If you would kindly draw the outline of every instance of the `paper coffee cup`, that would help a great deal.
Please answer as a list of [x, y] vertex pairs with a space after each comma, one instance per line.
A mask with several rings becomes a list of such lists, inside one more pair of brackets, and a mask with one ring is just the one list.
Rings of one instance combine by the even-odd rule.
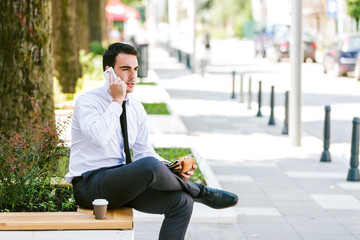
[[92, 202], [94, 209], [95, 219], [105, 219], [106, 217], [107, 208], [108, 202], [106, 199], [96, 199]]

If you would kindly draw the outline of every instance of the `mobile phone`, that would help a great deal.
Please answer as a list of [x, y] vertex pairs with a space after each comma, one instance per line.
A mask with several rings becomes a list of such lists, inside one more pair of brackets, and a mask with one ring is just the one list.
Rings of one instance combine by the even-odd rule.
[[106, 80], [109, 81], [110, 75], [111, 72], [113, 75], [113, 79], [112, 83], [113, 82], [117, 79], [117, 77], [112, 67], [109, 67], [108, 69], [103, 72], [105, 73], [103, 73]]

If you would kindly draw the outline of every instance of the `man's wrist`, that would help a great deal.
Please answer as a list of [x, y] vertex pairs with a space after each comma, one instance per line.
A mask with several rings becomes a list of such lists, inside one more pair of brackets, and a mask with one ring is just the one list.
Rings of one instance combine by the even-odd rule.
[[113, 100], [111, 101], [119, 103], [121, 106], [124, 99], [122, 98], [113, 98]]

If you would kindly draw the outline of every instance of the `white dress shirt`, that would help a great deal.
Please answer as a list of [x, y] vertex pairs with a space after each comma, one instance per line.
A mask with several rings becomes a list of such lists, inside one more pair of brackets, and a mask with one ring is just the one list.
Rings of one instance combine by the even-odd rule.
[[[72, 118], [72, 124], [71, 133], [72, 137], [69, 167], [69, 171], [65, 177], [70, 184], [74, 177], [81, 176], [82, 173], [104, 167], [109, 167], [125, 163], [124, 143], [120, 125], [120, 116], [122, 112], [122, 106], [116, 102], [112, 102], [112, 96], [106, 91], [109, 87], [107, 80], [103, 86], [83, 94], [76, 101]], [[129, 146], [133, 150], [135, 160], [150, 156], [157, 158], [161, 161], [166, 161], [156, 153], [149, 140], [146, 122], [147, 116], [145, 109], [139, 101], [131, 97], [131, 94], [127, 94], [126, 101], [126, 109]]]

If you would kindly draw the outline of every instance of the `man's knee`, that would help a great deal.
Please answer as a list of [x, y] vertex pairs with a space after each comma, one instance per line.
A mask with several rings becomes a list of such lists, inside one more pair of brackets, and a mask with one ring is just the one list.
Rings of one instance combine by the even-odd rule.
[[147, 171], [156, 175], [161, 174], [162, 172], [167, 170], [167, 167], [161, 162], [157, 159], [153, 157], [147, 157], [137, 161], [141, 162], [142, 168], [145, 171]]
[[185, 192], [179, 191], [177, 192], [173, 192], [172, 197], [173, 201], [173, 205], [171, 210], [170, 211], [170, 212], [175, 211], [179, 211], [184, 215], [192, 216], [191, 215], [193, 210], [193, 206], [194, 202], [193, 198], [188, 194]]
[[181, 196], [181, 200], [183, 203], [183, 208], [187, 213], [191, 215], [193, 210], [194, 201], [192, 197], [188, 194], [184, 192], [182, 192]]

